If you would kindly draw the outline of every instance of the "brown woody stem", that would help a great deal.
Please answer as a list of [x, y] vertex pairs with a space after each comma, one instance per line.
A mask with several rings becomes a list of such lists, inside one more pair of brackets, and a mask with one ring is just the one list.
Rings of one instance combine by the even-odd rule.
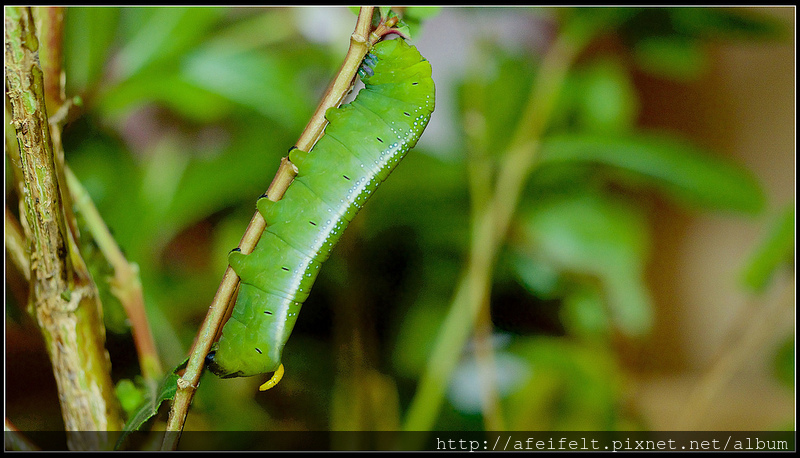
[[[44, 99], [44, 83], [38, 57], [39, 44], [29, 7], [5, 7], [5, 48], [7, 93], [11, 106], [11, 120], [16, 130], [19, 156], [11, 159], [18, 162], [22, 175], [21, 213], [25, 215], [25, 236], [30, 245], [31, 311], [43, 334], [57, 383], [65, 425], [67, 432], [120, 430], [122, 426], [120, 411], [110, 376], [110, 360], [104, 347], [105, 333], [97, 291], [88, 274], [75, 264], [77, 250], [66, 227], [57, 160], [54, 152]], [[102, 434], [68, 434], [68, 446], [72, 449], [104, 449], [109, 445]]]

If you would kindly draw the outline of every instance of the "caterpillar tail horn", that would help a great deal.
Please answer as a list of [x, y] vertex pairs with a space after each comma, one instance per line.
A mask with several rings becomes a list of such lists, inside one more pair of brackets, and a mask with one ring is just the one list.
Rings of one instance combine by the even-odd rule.
[[265, 391], [277, 385], [283, 377], [285, 369], [282, 363], [270, 379], [259, 387], [259, 391]]

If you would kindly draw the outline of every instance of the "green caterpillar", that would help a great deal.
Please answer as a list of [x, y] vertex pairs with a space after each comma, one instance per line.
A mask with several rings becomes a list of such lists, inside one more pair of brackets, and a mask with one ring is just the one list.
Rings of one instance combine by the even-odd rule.
[[378, 42], [363, 61], [359, 74], [365, 86], [351, 103], [327, 110], [326, 117], [329, 122], [323, 135], [309, 154], [294, 148], [289, 159], [298, 167], [298, 174], [281, 201], [273, 202], [266, 198], [260, 198], [256, 205], [268, 225], [253, 252], [247, 256], [235, 249], [229, 256], [229, 264], [241, 279], [239, 295], [231, 317], [224, 327], [217, 349], [208, 354], [207, 366], [216, 375], [226, 378], [276, 372], [260, 389], [264, 390], [276, 385], [283, 373], [282, 352], [322, 264], [328, 257], [346, 227], [373, 192], [417, 141], [427, 125], [434, 107], [435, 92], [430, 63], [402, 39]]

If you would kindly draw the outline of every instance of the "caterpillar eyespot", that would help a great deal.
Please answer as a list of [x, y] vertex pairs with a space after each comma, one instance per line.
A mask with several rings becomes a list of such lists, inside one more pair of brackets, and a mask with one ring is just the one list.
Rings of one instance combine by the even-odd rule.
[[[256, 205], [268, 225], [253, 252], [247, 256], [236, 249], [229, 253], [229, 263], [241, 280], [237, 301], [216, 348], [206, 359], [210, 371], [223, 378], [255, 375], [274, 372], [272, 378], [260, 387], [262, 391], [276, 385], [283, 375], [282, 352], [296, 321], [299, 310], [306, 299], [320, 269], [346, 227], [368, 198], [418, 140], [426, 126], [434, 109], [435, 90], [429, 62], [401, 38], [377, 43], [365, 58], [358, 72], [365, 86], [351, 103], [326, 111], [328, 123], [324, 134], [309, 153], [290, 148], [290, 159], [297, 167], [299, 173], [281, 200], [274, 202], [261, 198]], [[364, 142], [368, 138], [376, 138], [378, 142]]]

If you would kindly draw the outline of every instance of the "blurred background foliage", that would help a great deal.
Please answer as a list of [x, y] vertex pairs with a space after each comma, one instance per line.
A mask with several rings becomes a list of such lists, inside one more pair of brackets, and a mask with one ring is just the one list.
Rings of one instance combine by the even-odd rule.
[[[568, 70], [494, 273], [491, 295], [493, 366], [489, 371], [469, 344], [446, 390], [447, 401], [435, 422], [435, 430], [484, 429], [484, 394], [494, 389], [502, 425], [514, 430], [678, 429], [679, 405], [669, 412], [648, 405], [645, 380], [687, 372], [692, 380], [673, 390], [680, 405], [714, 360], [711, 355], [675, 368], [683, 344], [654, 345], [678, 312], [704, 304], [676, 304], [658, 294], [681, 280], [659, 269], [658, 257], [679, 249], [681, 234], [661, 239], [671, 229], [689, 231], [691, 218], [709, 215], [749, 225], [752, 235], [737, 242], [747, 254], [710, 263], [728, 262], [728, 278], [711, 288], [735, 291], [754, 303], [727, 313], [747, 317], [781, 297], [768, 291], [794, 289], [794, 199], [765, 189], [762, 176], [715, 144], [655, 120], [652, 91], [670, 94], [680, 87], [700, 87], [718, 67], [719, 46], [788, 47], [792, 28], [784, 9], [714, 8], [567, 8], [545, 9], [447, 8], [409, 11], [414, 42], [433, 65], [438, 105], [424, 137], [355, 219], [322, 271], [284, 353], [287, 376], [274, 390], [259, 394], [256, 378], [224, 380], [205, 374], [186, 423], [187, 430], [399, 430], [448, 307], [470, 243], [469, 161], [491, 168], [502, 161], [550, 41], [577, 17], [597, 22], [597, 30], [587, 48]], [[355, 16], [345, 8], [67, 8], [64, 47], [67, 95], [81, 97], [81, 113], [64, 128], [65, 159], [91, 195], [128, 259], [139, 265], [148, 314], [164, 365], [173, 367], [185, 357], [226, 267], [226, 252], [235, 247], [281, 159], [301, 132], [346, 51]], [[27, 288], [19, 275], [7, 274], [7, 415], [20, 429], [60, 429], [61, 423], [53, 382], [29, 321], [21, 311]], [[113, 300], [104, 296], [109, 352], [124, 405], [137, 405], [131, 382], [139, 372], [125, 317]], [[784, 403], [794, 398], [794, 334], [782, 327], [766, 345], [773, 379], [786, 385]], [[702, 428], [792, 428], [790, 407], [756, 424], [713, 421], [721, 412], [712, 410]], [[107, 266], [84, 240], [100, 288], [106, 287]], [[791, 171], [793, 154], [789, 149], [770, 155]], [[676, 104], [693, 108], [709, 101], [700, 97]], [[7, 206], [16, 212], [16, 202], [6, 179]], [[735, 331], [719, 352], [737, 348]], [[675, 216], [684, 227], [658, 226]], [[730, 320], [718, 322], [717, 334], [725, 334]], [[740, 69], [759, 76], [760, 67]], [[793, 87], [775, 87], [789, 96]]]

